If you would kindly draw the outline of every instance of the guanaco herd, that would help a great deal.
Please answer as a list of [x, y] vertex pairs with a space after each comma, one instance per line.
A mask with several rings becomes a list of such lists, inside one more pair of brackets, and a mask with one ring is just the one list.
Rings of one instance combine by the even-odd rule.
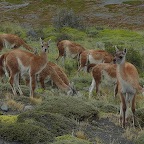
[[[135, 101], [137, 90], [144, 94], [144, 89], [139, 84], [139, 76], [136, 67], [132, 64], [126, 61], [127, 48], [121, 51], [116, 48], [115, 56], [113, 56], [105, 50], [88, 50], [81, 46], [81, 45], [68, 40], [62, 40], [57, 43], [57, 46], [59, 53], [58, 57], [56, 59], [57, 63], [59, 60], [59, 58], [63, 59], [63, 67], [65, 64], [65, 59], [68, 57], [73, 59], [77, 59], [78, 63], [78, 74], [82, 70], [89, 72], [91, 72], [92, 76], [92, 81], [91, 85], [89, 89], [89, 98], [93, 97], [92, 96], [93, 90], [96, 86], [96, 93], [100, 96], [100, 85], [103, 78], [110, 79], [114, 86], [114, 98], [119, 92], [121, 98], [120, 111], [120, 123], [124, 128], [128, 119], [128, 107], [130, 103], [133, 116], [133, 125], [135, 125]], [[76, 90], [70, 82], [66, 74], [62, 68], [58, 65], [52, 62], [48, 61], [47, 51], [49, 51], [50, 41], [44, 42], [40, 37], [41, 53], [39, 54], [34, 54], [34, 49], [27, 44], [19, 37], [15, 35], [11, 34], [0, 34], [0, 51], [4, 48], [10, 48], [13, 49], [5, 53], [0, 56], [0, 76], [3, 77], [5, 73], [9, 78], [9, 82], [11, 86], [13, 94], [16, 95], [18, 91], [20, 95], [23, 95], [19, 82], [20, 82], [20, 78], [24, 78], [27, 84], [30, 88], [30, 97], [34, 97], [34, 92], [36, 88], [37, 81], [40, 81], [41, 87], [45, 89], [45, 82], [47, 79], [51, 79], [59, 89], [65, 91], [68, 95], [72, 95], [77, 94]], [[22, 45], [26, 50], [17, 49]]]

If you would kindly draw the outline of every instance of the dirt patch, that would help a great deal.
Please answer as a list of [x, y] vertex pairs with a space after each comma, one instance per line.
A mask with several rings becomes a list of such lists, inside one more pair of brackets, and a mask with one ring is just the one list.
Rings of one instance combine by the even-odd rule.
[[103, 118], [90, 125], [88, 125], [86, 129], [86, 130], [89, 134], [91, 142], [92, 141], [93, 141], [97, 138], [99, 138], [102, 142], [106, 144], [110, 143], [117, 144], [135, 144], [131, 141], [130, 141], [123, 137], [124, 129], [119, 126], [115, 125], [111, 120], [108, 119], [110, 118]]

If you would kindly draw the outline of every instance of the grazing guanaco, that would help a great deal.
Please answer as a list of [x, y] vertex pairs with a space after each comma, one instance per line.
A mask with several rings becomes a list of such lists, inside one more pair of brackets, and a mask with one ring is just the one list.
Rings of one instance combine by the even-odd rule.
[[128, 110], [129, 104], [130, 104], [133, 116], [133, 126], [135, 126], [135, 103], [136, 93], [139, 89], [142, 92], [144, 92], [144, 88], [142, 88], [139, 84], [139, 75], [137, 70], [135, 66], [132, 64], [128, 62], [126, 62], [126, 59], [127, 49], [122, 50], [124, 51], [119, 51], [116, 47], [116, 53], [113, 61], [117, 64], [117, 68], [116, 72], [118, 81], [118, 90], [120, 94], [121, 101], [120, 108], [120, 125], [121, 123], [122, 127], [125, 127], [126, 123], [128, 119]]
[[[65, 74], [56, 70], [58, 69], [53, 67], [54, 66], [49, 65], [48, 67], [49, 67], [50, 76], [51, 80], [55, 83], [58, 88], [66, 92], [68, 96], [69, 95], [72, 95], [77, 94], [77, 93], [73, 85], [73, 84], [68, 83], [67, 85], [67, 82], [64, 82], [64, 79], [66, 79]], [[62, 77], [63, 76], [65, 77]]]
[[40, 55], [36, 55], [27, 51], [22, 50], [18, 49], [13, 50], [7, 53], [2, 55], [1, 57], [2, 63], [3, 61], [3, 66], [7, 68], [10, 76], [9, 81], [11, 85], [12, 89], [14, 95], [17, 95], [16, 88], [20, 94], [21, 96], [23, 93], [19, 85], [19, 76], [23, 76], [26, 74], [28, 74], [30, 79], [30, 96], [33, 97], [34, 95], [34, 91], [36, 87], [36, 75], [40, 73], [45, 67], [47, 64], [48, 59], [47, 52], [47, 51], [49, 47], [49, 42], [51, 41], [48, 41], [48, 43], [45, 42], [40, 39], [41, 47], [42, 47]]
[[59, 41], [57, 44], [58, 49], [59, 53], [58, 57], [55, 59], [58, 61], [60, 57], [63, 58], [63, 66], [65, 63], [65, 58], [67, 57], [75, 59], [75, 58], [79, 59], [79, 56], [82, 52], [83, 50], [84, 52], [85, 48], [81, 46], [81, 45], [68, 40], [61, 40], [63, 41]]
[[0, 34], [0, 49], [1, 51], [4, 47], [13, 48], [11, 49], [15, 48], [19, 48], [21, 46], [25, 47], [28, 51], [29, 50], [33, 51], [33, 48], [29, 46], [29, 45], [24, 42], [24, 40], [23, 40], [19, 37], [17, 35], [11, 34]]
[[80, 55], [79, 64], [78, 72], [82, 70], [85, 70], [86, 72], [87, 66], [87, 65], [93, 63], [93, 64], [104, 63], [111, 63], [113, 60], [113, 56], [111, 54], [104, 50], [87, 50], [83, 51]]
[[[56, 80], [56, 79], [61, 78], [63, 82], [67, 85], [71, 84], [70, 83], [70, 82], [67, 76], [62, 68], [56, 64], [52, 62], [48, 62], [46, 66], [41, 72], [40, 74], [39, 72], [38, 78], [43, 89], [44, 88], [45, 90], [45, 84], [44, 84], [46, 79], [48, 78], [52, 78], [51, 79], [55, 84]], [[51, 77], [53, 71], [55, 71], [57, 73], [56, 76], [57, 77]]]
[[116, 71], [116, 64], [105, 63], [102, 63], [98, 64], [92, 64], [88, 65], [88, 70], [87, 68], [88, 72], [89, 72], [92, 66], [91, 74], [92, 72], [92, 81], [91, 85], [89, 89], [89, 98], [91, 98], [92, 94], [94, 88], [96, 87], [96, 92], [99, 96], [100, 94], [100, 85], [102, 81], [102, 79], [107, 80], [112, 84], [114, 85], [114, 97], [116, 97], [118, 90], [117, 84]]

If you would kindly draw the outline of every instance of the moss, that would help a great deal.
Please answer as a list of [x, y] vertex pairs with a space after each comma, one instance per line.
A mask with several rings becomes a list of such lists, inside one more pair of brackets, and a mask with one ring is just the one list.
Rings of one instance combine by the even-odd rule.
[[30, 124], [22, 123], [13, 123], [15, 124], [5, 125], [0, 125], [0, 137], [4, 139], [4, 140], [11, 141], [22, 142], [24, 144], [34, 144], [48, 141], [51, 142], [52, 142], [53, 138], [53, 136], [49, 131], [44, 128]]
[[84, 140], [68, 135], [63, 135], [65, 136], [61, 136], [56, 138], [56, 142], [51, 143], [53, 144], [92, 144], [92, 143], [86, 140]]
[[11, 124], [16, 122], [17, 120], [17, 115], [0, 115], [0, 123], [7, 123]]
[[47, 112], [33, 111], [29, 111], [31, 112], [27, 112], [19, 115], [18, 118], [18, 122], [26, 122], [31, 123], [32, 121], [32, 124], [41, 125], [39, 126], [44, 127], [48, 129], [53, 135], [58, 136], [64, 134], [71, 133], [72, 129], [76, 127], [76, 123], [73, 120], [66, 118], [65, 117], [58, 114], [52, 114]]
[[96, 119], [94, 118], [98, 118], [98, 110], [96, 108], [89, 104], [85, 102], [84, 101], [74, 97], [64, 96], [54, 96], [52, 97], [47, 97], [45, 101], [43, 102], [41, 106], [36, 109], [39, 111], [44, 111], [54, 113], [58, 113], [64, 115], [65, 117], [72, 118], [76, 119], [80, 121], [82, 120], [86, 120], [90, 118], [90, 117]]

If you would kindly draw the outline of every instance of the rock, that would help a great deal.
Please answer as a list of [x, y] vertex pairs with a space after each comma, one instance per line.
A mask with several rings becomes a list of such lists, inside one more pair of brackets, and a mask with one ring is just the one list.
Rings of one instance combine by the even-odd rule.
[[24, 107], [24, 111], [30, 110], [34, 109], [34, 107], [30, 105], [28, 105]]
[[1, 107], [1, 110], [7, 112], [8, 110], [9, 109], [7, 104], [3, 103]]

